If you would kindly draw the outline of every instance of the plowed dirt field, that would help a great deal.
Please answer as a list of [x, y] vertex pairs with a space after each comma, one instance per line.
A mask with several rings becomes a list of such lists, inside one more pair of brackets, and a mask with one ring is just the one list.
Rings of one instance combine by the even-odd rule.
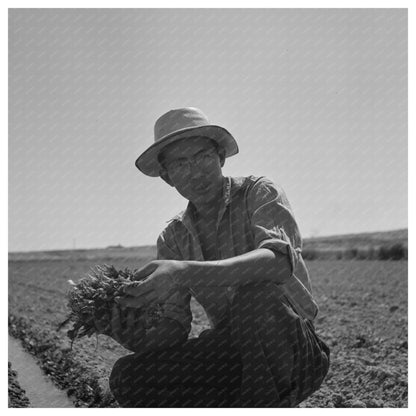
[[[331, 347], [331, 367], [328, 375], [320, 390], [299, 406], [302, 407], [407, 407], [408, 400], [407, 261], [327, 261], [315, 260], [308, 263], [314, 290], [320, 309], [316, 324], [317, 331]], [[130, 256], [126, 258], [119, 257], [44, 259], [9, 260], [9, 333], [22, 340], [26, 349], [37, 357], [42, 368], [61, 388], [66, 389], [80, 407], [118, 407], [108, 389], [108, 378], [114, 361], [129, 352], [104, 335], [78, 340], [71, 349], [65, 330], [57, 332], [56, 327], [67, 315], [65, 295], [68, 289], [68, 279], [77, 280], [96, 264], [112, 264], [117, 268], [139, 268], [152, 258], [141, 257], [138, 261]], [[195, 336], [208, 326], [204, 312], [197, 302], [192, 303], [194, 318], [191, 335]]]

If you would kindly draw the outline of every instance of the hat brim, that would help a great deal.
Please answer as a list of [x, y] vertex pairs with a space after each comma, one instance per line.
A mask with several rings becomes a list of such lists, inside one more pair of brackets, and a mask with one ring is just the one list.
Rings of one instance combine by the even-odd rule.
[[232, 135], [225, 129], [219, 126], [212, 125], [181, 129], [160, 139], [152, 145], [138, 157], [135, 163], [136, 167], [143, 173], [149, 176], [156, 177], [160, 176], [161, 166], [158, 161], [158, 156], [163, 148], [172, 143], [181, 139], [197, 135], [207, 137], [217, 142], [225, 151], [225, 157], [229, 157], [238, 153], [238, 146]]

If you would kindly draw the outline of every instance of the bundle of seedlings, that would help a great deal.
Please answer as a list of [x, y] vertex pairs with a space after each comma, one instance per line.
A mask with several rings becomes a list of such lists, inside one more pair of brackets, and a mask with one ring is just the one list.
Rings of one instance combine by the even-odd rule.
[[[110, 326], [111, 322], [111, 312], [115, 304], [115, 297], [122, 295], [121, 289], [127, 284], [138, 280], [135, 276], [137, 270], [131, 270], [127, 269], [117, 271], [113, 266], [105, 265], [93, 267], [88, 275], [82, 278], [76, 284], [72, 280], [68, 280], [71, 287], [67, 295], [68, 299], [68, 306], [71, 311], [65, 320], [59, 325], [58, 330], [64, 326], [72, 322], [73, 326], [67, 333], [72, 342], [77, 339], [99, 333], [99, 330], [96, 326], [96, 319], [100, 319], [101, 325]], [[147, 329], [157, 325], [163, 315], [163, 308], [161, 304], [156, 304], [142, 308], [125, 308], [126, 314], [129, 310], [133, 310], [135, 320], [142, 323], [145, 329]]]

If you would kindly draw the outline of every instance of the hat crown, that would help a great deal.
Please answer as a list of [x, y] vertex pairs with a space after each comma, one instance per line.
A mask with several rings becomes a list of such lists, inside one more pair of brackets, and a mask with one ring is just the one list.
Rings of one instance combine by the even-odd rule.
[[191, 107], [185, 107], [187, 108], [174, 109], [161, 116], [156, 122], [154, 128], [154, 137], [156, 142], [171, 134], [185, 129], [197, 127], [206, 126], [210, 124], [206, 115], [199, 109]]

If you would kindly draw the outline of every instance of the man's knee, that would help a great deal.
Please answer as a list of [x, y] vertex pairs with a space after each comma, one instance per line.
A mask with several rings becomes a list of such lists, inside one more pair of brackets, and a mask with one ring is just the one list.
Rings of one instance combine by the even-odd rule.
[[109, 384], [111, 392], [122, 407], [135, 407], [134, 403], [137, 398], [132, 395], [132, 386], [137, 392], [144, 385], [149, 377], [149, 372], [152, 370], [148, 364], [145, 356], [139, 356], [136, 354], [132, 354], [119, 358], [114, 365], [109, 378]]
[[112, 392], [115, 398], [119, 401], [120, 397], [120, 390], [123, 383], [123, 378], [127, 375], [129, 364], [131, 360], [130, 356], [125, 356], [116, 361], [112, 369], [109, 380], [109, 385]]

